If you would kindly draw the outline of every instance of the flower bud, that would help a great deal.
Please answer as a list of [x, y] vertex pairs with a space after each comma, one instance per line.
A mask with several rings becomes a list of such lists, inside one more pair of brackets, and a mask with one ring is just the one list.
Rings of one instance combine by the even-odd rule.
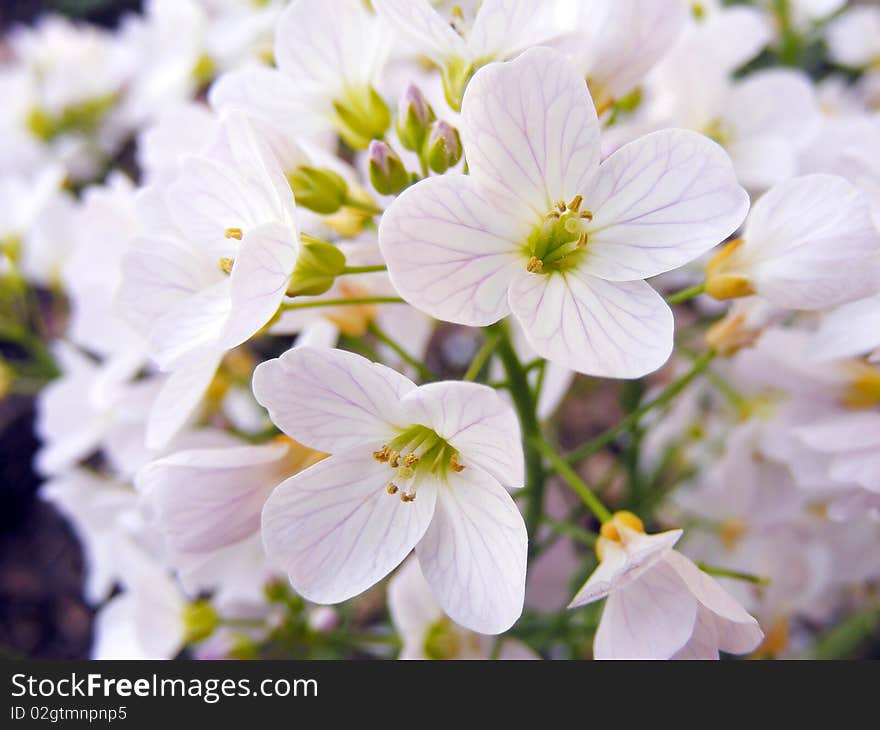
[[301, 248], [298, 256], [296, 265], [288, 286], [287, 293], [290, 296], [304, 295], [313, 296], [324, 293], [332, 287], [336, 277], [341, 274], [346, 264], [345, 255], [334, 245], [303, 234]]
[[426, 157], [430, 169], [438, 173], [443, 173], [450, 167], [454, 166], [462, 157], [462, 148], [458, 130], [444, 120], [439, 120], [432, 125], [428, 139]]
[[436, 119], [433, 110], [418, 87], [414, 85], [410, 85], [400, 100], [398, 108], [398, 115], [396, 123], [396, 130], [401, 143], [405, 149], [416, 151], [421, 150], [427, 136], [429, 127]]
[[356, 150], [362, 150], [367, 148], [371, 140], [383, 137], [391, 123], [391, 112], [379, 94], [370, 86], [348, 91], [344, 98], [333, 102], [339, 134], [348, 145]]
[[377, 192], [384, 195], [398, 194], [410, 184], [411, 180], [410, 176], [396, 152], [387, 143], [374, 139], [369, 146], [369, 172], [371, 183]]
[[336, 212], [344, 205], [348, 194], [348, 186], [345, 180], [338, 174], [327, 168], [315, 168], [310, 166], [302, 165], [287, 177], [298, 205], [321, 215], [328, 215]]

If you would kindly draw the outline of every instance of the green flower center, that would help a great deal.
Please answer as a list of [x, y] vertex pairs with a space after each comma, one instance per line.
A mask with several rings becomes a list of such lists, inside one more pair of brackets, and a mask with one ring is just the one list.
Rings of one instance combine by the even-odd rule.
[[588, 226], [593, 217], [590, 211], [581, 209], [582, 197], [578, 194], [568, 204], [560, 200], [551, 212], [546, 215], [542, 221], [528, 238], [524, 246], [524, 253], [527, 259], [527, 270], [532, 273], [549, 275], [554, 272], [563, 272], [577, 266], [585, 253], [588, 240]]
[[459, 463], [459, 452], [432, 429], [421, 425], [415, 425], [406, 429], [379, 450], [373, 453], [373, 459], [386, 464], [393, 471], [385, 488], [389, 495], [400, 494], [401, 502], [410, 503], [415, 499], [417, 486], [422, 479], [428, 477], [446, 480], [450, 471], [458, 473], [465, 468]]

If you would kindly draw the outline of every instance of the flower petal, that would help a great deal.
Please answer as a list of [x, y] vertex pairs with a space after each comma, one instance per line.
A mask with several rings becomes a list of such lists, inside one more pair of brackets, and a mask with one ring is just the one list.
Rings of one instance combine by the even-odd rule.
[[508, 313], [507, 292], [510, 279], [522, 256], [518, 250], [518, 241], [525, 242], [529, 228], [514, 225], [495, 211], [495, 202], [468, 176], [449, 175], [425, 180], [404, 191], [388, 208], [382, 218], [379, 231], [379, 242], [393, 286], [410, 304], [439, 319], [474, 326], [483, 326], [496, 322]]
[[359, 0], [337, 0], [331, 5], [324, 0], [297, 0], [283, 11], [277, 23], [274, 48], [277, 66], [304, 91], [331, 97], [341, 92], [348, 86], [356, 87], [370, 82], [383, 55], [384, 44], [377, 30], [376, 20]]
[[873, 225], [867, 200], [859, 189], [841, 177], [815, 173], [791, 179], [777, 185], [758, 200], [749, 217], [744, 236], [745, 244], [736, 250], [729, 264], [735, 272], [739, 269], [736, 261], [742, 260], [743, 273], [753, 280], [758, 293], [778, 306], [797, 309], [819, 309], [858, 299], [873, 293], [880, 287], [880, 235]]
[[[295, 440], [312, 448], [331, 453], [359, 446], [371, 446], [375, 450], [394, 435], [397, 428], [408, 425], [399, 400], [416, 386], [405, 377], [386, 367], [346, 351], [305, 346], [289, 350], [280, 357], [260, 364], [255, 370], [253, 378], [253, 391], [258, 402], [267, 408], [274, 423]], [[363, 453], [369, 456], [369, 450], [365, 448]]]
[[157, 450], [165, 447], [193, 415], [200, 404], [218, 368], [223, 353], [209, 352], [200, 359], [169, 374], [150, 410], [146, 433], [146, 444], [148, 448]]
[[305, 103], [295, 81], [276, 68], [238, 68], [224, 73], [211, 85], [208, 98], [212, 107], [220, 111], [241, 110], [270, 123], [292, 137], [312, 134], [327, 126], [324, 117], [311, 103]]
[[671, 353], [673, 341], [673, 317], [670, 309], [659, 295], [645, 282], [608, 282], [576, 270], [548, 275], [532, 274], [524, 270], [517, 275], [510, 289], [510, 306], [522, 325], [531, 346], [540, 356], [579, 372], [601, 377], [636, 378], [662, 367]]
[[477, 61], [484, 59], [495, 59], [500, 60], [513, 57], [524, 49], [544, 43], [561, 32], [555, 21], [556, 8], [554, 3], [542, 3], [531, 0], [482, 0], [467, 39], [471, 58]]
[[221, 340], [222, 347], [230, 349], [246, 341], [265, 325], [276, 313], [284, 298], [291, 274], [296, 264], [298, 251], [295, 231], [282, 225], [269, 223], [258, 227], [248, 232], [240, 248], [232, 269], [230, 280], [231, 309]]
[[687, 130], [668, 129], [646, 135], [622, 147], [603, 162], [593, 187], [584, 192], [585, 205], [594, 213], [588, 230], [587, 267], [591, 274], [612, 281], [623, 281], [648, 278], [683, 265], [704, 253], [735, 231], [745, 217], [749, 206], [748, 194], [738, 183], [730, 158], [720, 146], [703, 136]]
[[716, 628], [719, 640], [718, 647], [721, 651], [740, 654], [754, 650], [763, 639], [763, 634], [756, 620], [726, 591], [712, 577], [705, 574], [691, 561], [683, 555], [675, 551], [670, 551], [664, 558], [665, 563], [672, 567], [684, 582], [687, 588], [702, 605], [716, 616]]
[[638, 579], [612, 592], [608, 599], [594, 641], [594, 658], [599, 659], [667, 659], [684, 647], [694, 631], [698, 604], [674, 569], [662, 560]]
[[460, 461], [465, 467], [474, 466], [487, 472], [506, 487], [521, 487], [524, 480], [524, 466], [519, 423], [513, 408], [493, 389], [481, 384], [455, 381], [426, 384], [409, 392], [401, 402], [409, 421], [430, 427], [460, 452]]
[[455, 622], [474, 631], [487, 634], [497, 634], [507, 630], [521, 615], [524, 600], [527, 545], [528, 538], [522, 516], [510, 496], [493, 477], [477, 468], [466, 469], [438, 491], [434, 520], [415, 549], [423, 572], [444, 610]]
[[488, 65], [477, 72], [469, 83], [464, 96], [460, 129], [470, 173], [479, 183], [519, 202], [523, 209], [539, 219], [550, 211], [556, 201], [584, 193], [596, 172], [599, 159], [599, 128], [595, 109], [583, 78], [565, 57], [553, 50], [538, 47], [530, 49], [511, 62]]
[[606, 545], [601, 562], [575, 596], [568, 607], [575, 608], [591, 603], [604, 597], [611, 592], [636, 579], [671, 550], [682, 535], [682, 530], [670, 530], [654, 535], [631, 535], [629, 549], [625, 550], [613, 542]]
[[289, 447], [285, 444], [272, 443], [258, 446], [244, 446], [220, 449], [197, 449], [178, 452], [149, 464], [138, 472], [135, 479], [136, 487], [147, 496], [155, 507], [160, 527], [174, 550], [184, 552], [201, 552], [215, 550], [242, 540], [259, 530], [261, 511], [268, 495], [282, 479], [280, 464]]
[[375, 0], [374, 6], [378, 14], [396, 31], [404, 38], [409, 40], [424, 54], [441, 65], [454, 58], [466, 59], [468, 52], [464, 40], [427, 0]]
[[385, 491], [390, 469], [364, 453], [354, 452], [332, 456], [282, 483], [269, 497], [263, 510], [262, 531], [267, 554], [271, 560], [287, 571], [294, 589], [308, 600], [320, 603], [338, 603], [359, 594], [379, 581], [399, 564], [422, 537], [432, 517], [437, 492], [435, 484], [421, 484], [415, 501], [405, 503]]

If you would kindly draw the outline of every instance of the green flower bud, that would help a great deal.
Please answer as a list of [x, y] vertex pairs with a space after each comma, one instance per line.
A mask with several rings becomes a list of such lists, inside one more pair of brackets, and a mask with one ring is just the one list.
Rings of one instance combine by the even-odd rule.
[[462, 148], [459, 133], [453, 126], [443, 120], [439, 120], [432, 125], [428, 139], [426, 157], [430, 169], [438, 173], [443, 173], [450, 167], [454, 166], [462, 157]]
[[348, 186], [345, 180], [338, 174], [328, 168], [316, 168], [304, 165], [299, 167], [287, 177], [295, 197], [297, 205], [323, 215], [328, 215], [337, 212], [345, 203], [348, 196]]
[[436, 119], [433, 110], [417, 86], [410, 85], [400, 100], [398, 108], [398, 115], [396, 123], [396, 130], [401, 143], [405, 149], [416, 151], [421, 150], [427, 136], [429, 127]]
[[366, 149], [372, 139], [382, 138], [390, 127], [391, 121], [391, 112], [381, 97], [372, 86], [349, 90], [344, 98], [333, 102], [333, 106], [336, 113], [337, 128], [344, 141], [352, 148], [358, 150]]
[[402, 161], [395, 151], [383, 141], [373, 140], [369, 147], [369, 171], [371, 183], [377, 192], [384, 195], [398, 194], [411, 183], [411, 177], [405, 168]]
[[185, 639], [187, 644], [200, 642], [212, 635], [219, 624], [220, 618], [208, 600], [199, 600], [187, 605], [183, 612], [183, 619]]
[[302, 246], [298, 256], [296, 265], [287, 290], [289, 296], [305, 295], [312, 296], [323, 294], [332, 287], [336, 277], [342, 273], [346, 264], [345, 256], [336, 246], [304, 234], [302, 238]]

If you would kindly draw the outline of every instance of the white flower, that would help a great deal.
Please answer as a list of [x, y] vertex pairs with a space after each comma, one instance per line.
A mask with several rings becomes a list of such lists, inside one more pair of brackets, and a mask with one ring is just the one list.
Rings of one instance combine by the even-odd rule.
[[357, 595], [379, 581], [415, 548], [421, 567], [446, 613], [459, 624], [481, 633], [499, 633], [510, 627], [523, 609], [527, 537], [522, 517], [505, 488], [522, 486], [524, 476], [518, 424], [513, 411], [491, 388], [461, 381], [434, 383], [418, 387], [397, 372], [346, 351], [301, 347], [258, 366], [254, 375], [254, 393], [278, 427], [297, 441], [332, 456], [282, 483], [270, 496], [263, 511], [263, 536], [269, 558], [286, 568], [294, 588], [306, 598], [319, 603], [336, 603]]
[[[403, 646], [398, 658], [403, 660], [430, 659], [436, 660], [491, 659], [494, 642], [493, 638], [471, 632], [456, 625], [444, 613], [422, 573], [417, 560], [411, 558], [406, 561], [388, 583], [388, 607], [392, 622], [401, 637]], [[536, 655], [520, 642], [508, 640], [504, 642], [498, 655], [498, 659], [538, 659]]]
[[835, 62], [847, 67], [860, 68], [868, 67], [880, 61], [880, 8], [865, 5], [850, 8], [830, 23], [826, 31], [826, 39], [831, 57]]
[[283, 438], [276, 442], [255, 446], [238, 444], [233, 441], [221, 448], [208, 448], [179, 451], [152, 462], [140, 470], [135, 477], [135, 485], [148, 499], [156, 514], [157, 525], [164, 535], [170, 549], [177, 553], [207, 553], [244, 540], [259, 531], [261, 512], [268, 496], [276, 486], [289, 476], [318, 461], [322, 455]]
[[286, 292], [299, 250], [294, 199], [280, 166], [243, 116], [232, 113], [226, 119], [213, 156], [191, 157], [183, 163], [179, 178], [165, 191], [164, 200], [156, 200], [149, 190], [141, 194], [142, 207], [151, 214], [145, 224], [148, 233], [135, 240], [122, 262], [123, 280], [117, 295], [121, 313], [146, 340], [148, 352], [163, 370], [173, 371], [161, 394], [147, 438], [152, 447], [163, 446], [191, 414], [211, 380], [223, 353], [249, 339], [275, 316]]
[[799, 177], [780, 183], [764, 194], [752, 208], [742, 237], [719, 251], [708, 264], [706, 285], [707, 293], [720, 299], [756, 294], [779, 306], [791, 309], [821, 309], [864, 297], [880, 290], [880, 233], [874, 228], [867, 200], [856, 187], [840, 177], [819, 174]]
[[284, 10], [276, 26], [274, 56], [277, 68], [250, 67], [235, 70], [221, 76], [210, 90], [211, 105], [219, 109], [237, 108], [268, 121], [288, 134], [295, 136], [336, 128], [353, 147], [365, 149], [372, 136], [379, 136], [386, 131], [390, 120], [389, 112], [373, 86], [386, 57], [388, 48], [387, 36], [382, 25], [360, 0], [295, 0]]
[[741, 183], [750, 189], [762, 189], [796, 174], [797, 153], [819, 129], [820, 113], [812, 83], [805, 73], [791, 69], [772, 68], [754, 72], [735, 82], [732, 76], [735, 69], [754, 55], [766, 43], [768, 31], [750, 8], [737, 8], [726, 11], [694, 27], [658, 67], [654, 112], [668, 123], [696, 130], [712, 137], [725, 147], [732, 159]]
[[447, 100], [454, 109], [460, 108], [462, 94], [470, 76], [479, 67], [492, 61], [512, 58], [526, 48], [543, 43], [561, 34], [561, 25], [556, 17], [557, 3], [552, 0], [485, 0], [472, 9], [467, 16], [461, 6], [455, 5], [447, 19], [426, 0], [375, 0], [376, 11], [403, 37], [441, 68]]
[[654, 65], [669, 51], [684, 28], [688, 15], [688, 4], [681, 0], [593, 0], [576, 4], [576, 28], [565, 47], [571, 54], [572, 60], [587, 80], [592, 96], [598, 107], [607, 106], [635, 89]]
[[574, 598], [570, 607], [578, 607], [609, 596], [594, 641], [595, 659], [717, 659], [719, 651], [737, 654], [751, 652], [762, 641], [763, 634], [756, 621], [716, 582], [697, 568], [691, 561], [673, 549], [683, 531], [673, 530], [655, 535], [645, 535], [640, 520], [630, 513], [616, 513], [612, 520], [604, 524], [597, 548], [601, 563]]
[[409, 303], [440, 319], [475, 326], [488, 325], [514, 312], [532, 348], [541, 356], [572, 369], [598, 376], [639, 377], [660, 367], [671, 353], [673, 322], [671, 310], [644, 279], [688, 263], [733, 232], [745, 216], [749, 202], [724, 151], [708, 139], [689, 131], [667, 130], [648, 135], [618, 150], [600, 164], [597, 116], [582, 78], [560, 54], [540, 47], [526, 52], [515, 61], [483, 67], [472, 79], [464, 98], [461, 135], [471, 175], [430, 178], [409, 188], [388, 208], [380, 224], [379, 241], [394, 286]]

